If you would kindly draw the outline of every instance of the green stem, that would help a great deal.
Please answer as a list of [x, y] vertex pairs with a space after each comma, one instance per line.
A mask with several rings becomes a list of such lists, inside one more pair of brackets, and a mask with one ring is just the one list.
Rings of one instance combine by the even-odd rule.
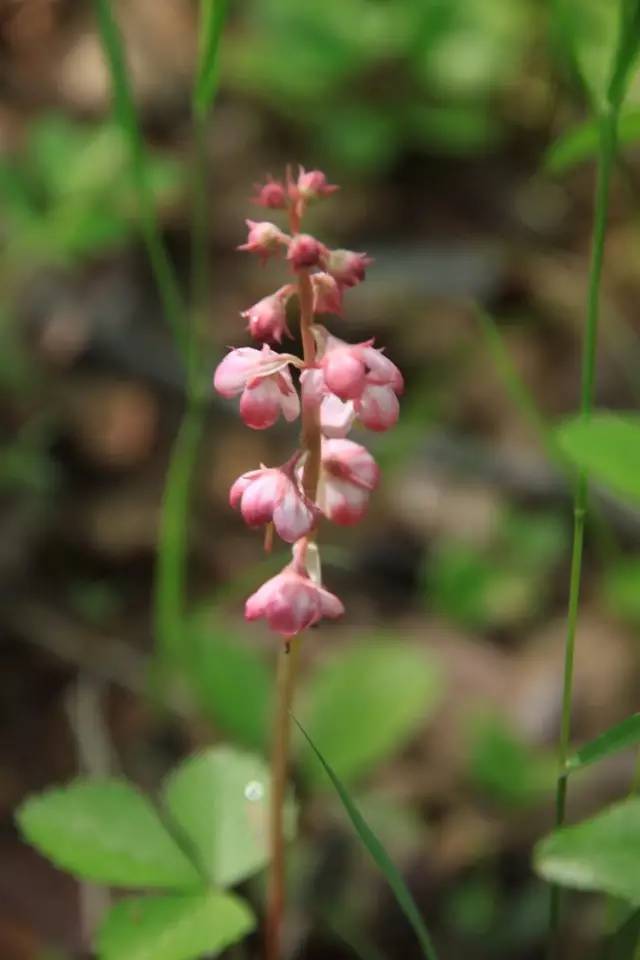
[[116, 119], [128, 146], [132, 178], [139, 210], [141, 231], [165, 315], [176, 343], [186, 358], [185, 308], [174, 269], [163, 242], [148, 176], [145, 148], [141, 132], [128, 73], [121, 36], [108, 0], [94, 0], [94, 4], [100, 37], [111, 79], [114, 113]]
[[[587, 308], [586, 324], [583, 342], [580, 413], [587, 419], [592, 411], [596, 363], [601, 281], [607, 220], [611, 174], [616, 147], [617, 124], [620, 104], [616, 101], [607, 105], [600, 118], [600, 139]], [[584, 538], [585, 519], [588, 499], [588, 473], [582, 470], [577, 479], [574, 501], [574, 525], [564, 665], [561, 725], [558, 754], [559, 765], [556, 789], [556, 826], [560, 826], [565, 822], [567, 785], [565, 767], [570, 745], [575, 643], [579, 606]], [[558, 938], [561, 909], [561, 890], [555, 885], [551, 888], [549, 957], [559, 956]]]

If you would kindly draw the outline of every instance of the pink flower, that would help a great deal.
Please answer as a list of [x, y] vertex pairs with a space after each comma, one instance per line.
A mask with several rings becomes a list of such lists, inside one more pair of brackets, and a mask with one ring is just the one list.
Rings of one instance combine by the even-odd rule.
[[273, 425], [281, 412], [287, 421], [295, 420], [301, 411], [298, 395], [293, 385], [288, 367], [289, 363], [299, 364], [297, 358], [289, 354], [279, 354], [265, 344], [261, 351], [250, 347], [232, 349], [218, 366], [214, 376], [214, 387], [223, 397], [230, 398], [241, 394], [240, 413], [245, 423], [253, 429], [264, 429]]
[[322, 511], [330, 520], [342, 525], [350, 525], [358, 522], [366, 512], [370, 494], [375, 488], [379, 480], [379, 469], [373, 457], [363, 446], [347, 439], [329, 439], [322, 442], [322, 478], [319, 504]]
[[263, 262], [271, 255], [276, 254], [280, 246], [288, 244], [288, 236], [274, 224], [268, 221], [258, 222], [247, 219], [246, 223], [249, 229], [247, 242], [238, 246], [238, 250], [257, 253]]
[[248, 329], [254, 338], [263, 341], [268, 340], [280, 343], [284, 333], [291, 337], [286, 321], [286, 305], [294, 290], [293, 286], [285, 285], [273, 294], [262, 299], [247, 310], [241, 313], [242, 317], [248, 319]]
[[394, 392], [401, 393], [404, 387], [404, 383], [401, 373], [395, 364], [385, 356], [383, 352], [373, 347], [373, 340], [357, 344], [349, 344], [319, 330], [320, 339], [325, 335], [324, 351], [321, 361], [327, 387], [343, 400], [359, 400], [367, 386], [372, 385], [391, 386]]
[[322, 313], [331, 313], [339, 315], [342, 313], [342, 289], [334, 278], [329, 274], [325, 272], [318, 272], [311, 275], [311, 281], [313, 289], [313, 311], [315, 314]]
[[336, 185], [332, 185], [327, 182], [326, 174], [319, 170], [305, 171], [303, 167], [300, 167], [299, 175], [295, 187], [298, 195], [305, 201], [309, 201], [330, 195], [340, 188]]
[[343, 438], [349, 433], [356, 416], [354, 405], [352, 401], [343, 402], [340, 398], [330, 392], [326, 386], [322, 370], [318, 368], [304, 370], [301, 376], [302, 403], [306, 407], [318, 410], [321, 429], [324, 436], [334, 438]]
[[331, 274], [338, 283], [344, 286], [351, 287], [356, 285], [364, 280], [366, 267], [374, 261], [365, 254], [341, 249], [329, 251], [323, 260], [323, 266], [326, 271]]
[[378, 432], [382, 432], [394, 426], [399, 417], [399, 402], [394, 388], [389, 385], [367, 384], [359, 400], [354, 402], [355, 411], [359, 420], [366, 428]]
[[324, 252], [324, 248], [313, 236], [306, 234], [296, 234], [290, 241], [287, 254], [287, 258], [296, 270], [317, 266]]
[[281, 181], [275, 180], [269, 176], [265, 184], [255, 184], [256, 194], [251, 200], [256, 204], [267, 208], [276, 209], [285, 209], [287, 205], [287, 195], [285, 187]]
[[240, 508], [244, 521], [252, 528], [272, 522], [279, 536], [287, 542], [292, 543], [308, 534], [316, 524], [320, 511], [305, 495], [294, 469], [299, 457], [298, 453], [289, 463], [279, 468], [270, 468], [264, 467], [244, 474], [235, 481], [230, 490], [230, 503], [233, 508]]
[[301, 555], [307, 545], [302, 541], [302, 550], [294, 548], [294, 559], [281, 573], [267, 581], [245, 603], [245, 618], [250, 621], [260, 618], [265, 618], [270, 628], [288, 639], [310, 627], [324, 617], [337, 618], [345, 612], [342, 602], [319, 584], [312, 581]]

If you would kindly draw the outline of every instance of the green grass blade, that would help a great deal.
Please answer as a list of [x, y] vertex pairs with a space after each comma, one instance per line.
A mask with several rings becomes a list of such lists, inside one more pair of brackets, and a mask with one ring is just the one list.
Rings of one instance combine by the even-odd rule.
[[640, 910], [634, 910], [624, 923], [607, 939], [603, 949], [599, 955], [598, 960], [634, 960], [638, 957], [636, 951], [640, 938]]
[[413, 897], [402, 876], [378, 838], [369, 826], [347, 790], [311, 738], [295, 717], [294, 721], [324, 769], [332, 783], [359, 837], [385, 878], [399, 906], [412, 927], [420, 944], [426, 960], [437, 960], [437, 955], [428, 931]]
[[608, 730], [583, 746], [569, 757], [566, 763], [567, 773], [583, 768], [599, 761], [615, 753], [640, 743], [640, 713], [636, 713]]
[[193, 106], [195, 114], [204, 114], [209, 108], [217, 91], [219, 71], [219, 53], [221, 36], [228, 8], [228, 0], [201, 0], [201, 26], [200, 31], [197, 74], [193, 94]]
[[185, 311], [175, 272], [162, 239], [148, 178], [145, 147], [140, 129], [120, 33], [112, 12], [110, 0], [93, 0], [100, 37], [111, 79], [114, 115], [128, 145], [131, 167], [131, 174], [139, 207], [141, 229], [147, 252], [168, 324], [181, 351], [186, 355]]

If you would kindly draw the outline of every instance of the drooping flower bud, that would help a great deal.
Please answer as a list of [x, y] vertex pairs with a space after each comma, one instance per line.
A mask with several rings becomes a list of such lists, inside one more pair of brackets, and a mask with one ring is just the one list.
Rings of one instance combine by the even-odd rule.
[[343, 604], [338, 598], [320, 585], [311, 580], [303, 558], [304, 549], [300, 550], [299, 545], [306, 547], [305, 541], [300, 541], [294, 547], [294, 559], [281, 573], [267, 581], [247, 601], [245, 607], [245, 618], [250, 621], [261, 618], [266, 619], [270, 628], [288, 639], [307, 629], [324, 617], [337, 618], [344, 613]]
[[329, 334], [319, 324], [316, 329], [323, 352], [320, 364], [323, 369], [327, 388], [343, 400], [360, 400], [364, 390], [371, 385], [391, 386], [396, 393], [402, 393], [405, 383], [398, 368], [381, 350], [374, 348], [372, 339], [358, 344], [349, 344]]
[[298, 195], [305, 201], [312, 201], [330, 195], [340, 188], [336, 185], [329, 184], [325, 174], [319, 170], [305, 171], [303, 167], [300, 167], [298, 178], [295, 187]]
[[329, 274], [325, 272], [318, 272], [311, 275], [311, 281], [313, 289], [313, 310], [314, 314], [326, 313], [332, 313], [338, 315], [342, 314], [342, 289], [334, 278]]
[[296, 419], [301, 410], [298, 395], [293, 385], [288, 367], [290, 363], [299, 364], [298, 359], [290, 354], [278, 354], [265, 344], [261, 351], [249, 347], [233, 349], [219, 364], [214, 374], [214, 387], [223, 397], [230, 398], [241, 394], [240, 413], [245, 423], [253, 429], [264, 429], [273, 425], [281, 413], [288, 422]]
[[330, 250], [323, 260], [323, 266], [326, 271], [331, 274], [338, 283], [344, 286], [353, 287], [364, 280], [366, 267], [372, 263], [372, 259], [365, 254], [347, 250]]
[[375, 488], [379, 480], [379, 469], [372, 455], [361, 445], [346, 439], [324, 439], [322, 446], [322, 479], [320, 489], [319, 505], [324, 514], [334, 522], [343, 525], [350, 525], [358, 522], [366, 512], [370, 494]]
[[318, 265], [324, 253], [324, 247], [313, 236], [306, 234], [296, 234], [291, 239], [288, 246], [287, 258], [291, 263], [295, 270], [314, 267]]
[[248, 329], [254, 338], [261, 341], [273, 341], [280, 343], [284, 334], [291, 337], [286, 321], [286, 304], [294, 291], [294, 287], [286, 284], [273, 294], [266, 297], [259, 301], [247, 310], [241, 313], [241, 317], [248, 319]]
[[283, 183], [268, 176], [265, 184], [255, 184], [256, 194], [252, 199], [252, 202], [260, 206], [272, 209], [285, 209], [287, 205], [287, 192]]
[[268, 221], [258, 222], [247, 219], [246, 223], [249, 229], [247, 242], [238, 246], [238, 250], [245, 251], [258, 254], [263, 263], [270, 256], [276, 254], [280, 247], [288, 243], [288, 236], [274, 224]]
[[279, 536], [287, 542], [292, 543], [308, 534], [316, 524], [320, 512], [317, 506], [310, 501], [303, 491], [295, 471], [295, 464], [299, 458], [299, 454], [281, 468], [270, 468], [264, 467], [244, 474], [235, 481], [230, 490], [230, 503], [233, 508], [239, 508], [246, 523], [253, 528], [272, 522]]

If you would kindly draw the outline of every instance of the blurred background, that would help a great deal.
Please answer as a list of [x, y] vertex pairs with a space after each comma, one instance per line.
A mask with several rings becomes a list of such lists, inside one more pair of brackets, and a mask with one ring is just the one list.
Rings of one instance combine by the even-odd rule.
[[[261, 267], [233, 250], [243, 240], [253, 183], [293, 162], [323, 169], [342, 192], [312, 211], [308, 227], [330, 245], [368, 251], [375, 259], [366, 283], [350, 293], [333, 331], [351, 341], [374, 335], [407, 375], [399, 427], [387, 434], [362, 436], [384, 469], [369, 517], [354, 530], [323, 529], [325, 582], [346, 601], [347, 615], [306, 640], [298, 707], [408, 878], [444, 956], [525, 960], [541, 955], [549, 892], [530, 872], [531, 844], [551, 826], [554, 747], [559, 718], [571, 524], [571, 483], [549, 455], [544, 426], [577, 406], [592, 204], [594, 135], [589, 128], [589, 80], [602, 74], [612, 22], [605, 2], [564, 3], [518, 0], [236, 0], [222, 41], [221, 86], [208, 129], [211, 298], [205, 317], [211, 371], [227, 345], [249, 343], [239, 313], [283, 282], [284, 266]], [[152, 592], [158, 524], [169, 456], [184, 407], [183, 373], [159, 305], [140, 233], [125, 144], [110, 120], [110, 84], [89, 4], [73, 0], [3, 0], [0, 4], [0, 591], [0, 955], [6, 960], [90, 958], [88, 937], [108, 894], [76, 885], [19, 840], [12, 812], [25, 795], [78, 774], [123, 773], [151, 792], [175, 761], [210, 741], [265, 747], [276, 645], [263, 626], [243, 626], [242, 600], [286, 555], [261, 562], [261, 542], [227, 506], [228, 484], [243, 471], [288, 457], [296, 430], [284, 425], [260, 434], [244, 429], [234, 405], [211, 395], [192, 497], [188, 570], [190, 614], [182, 645], [180, 694], [170, 709], [154, 707], [148, 677], [154, 651]], [[412, 935], [354, 838], [324, 780], [302, 749], [295, 773], [305, 813], [292, 868], [297, 955], [312, 960], [416, 958]], [[185, 287], [189, 277], [190, 99], [198, 5], [187, 0], [123, 0], [112, 5], [122, 29], [151, 161], [150, 176], [164, 237]], [[576, 676], [574, 737], [585, 740], [633, 711], [639, 696], [640, 516], [599, 496], [597, 522], [589, 527]], [[632, 97], [613, 198], [604, 291], [597, 403], [614, 408], [635, 408], [640, 394], [639, 266], [640, 126]], [[578, 778], [570, 793], [570, 817], [582, 816], [629, 789], [634, 759], [624, 753]], [[571, 899], [571, 956], [583, 957], [607, 923], [599, 900], [584, 896]]]

